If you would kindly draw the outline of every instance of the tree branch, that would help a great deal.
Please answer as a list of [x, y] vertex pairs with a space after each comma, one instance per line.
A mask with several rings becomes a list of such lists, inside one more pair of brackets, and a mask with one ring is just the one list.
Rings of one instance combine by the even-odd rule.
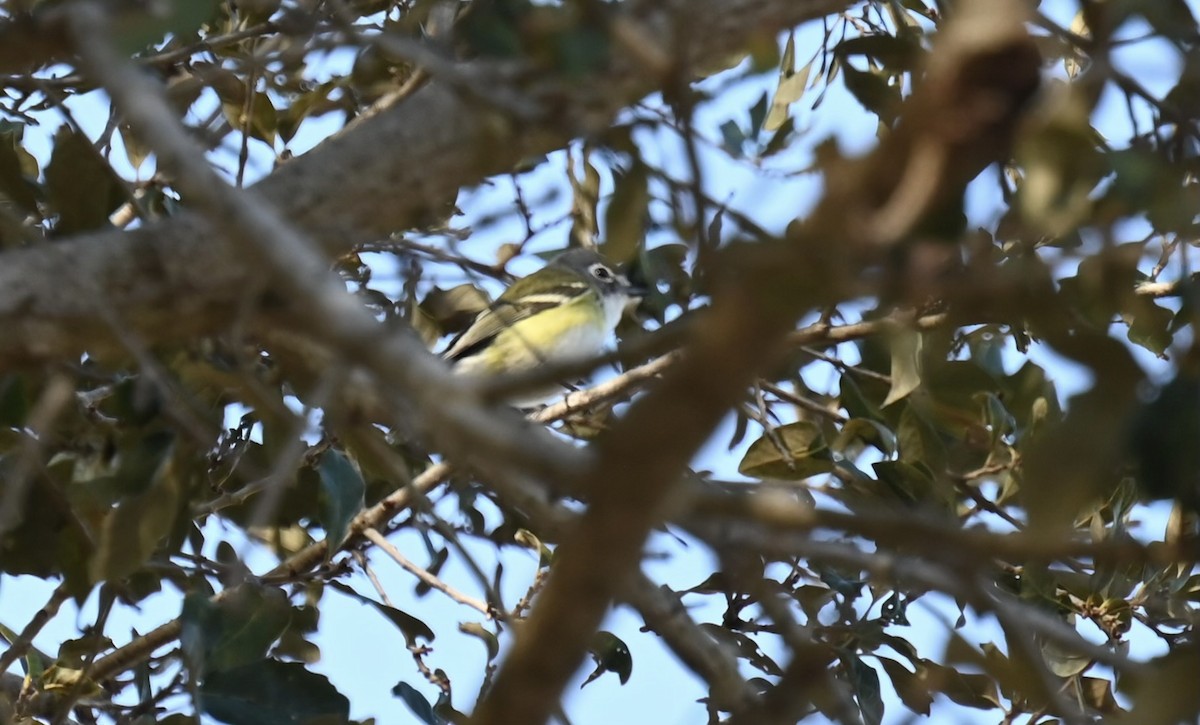
[[[860, 271], [873, 268], [934, 206], [956, 192], [989, 163], [1008, 154], [1008, 141], [1021, 109], [1039, 83], [1039, 56], [1022, 23], [1028, 13], [1019, 1], [980, 0], [959, 5], [957, 17], [938, 38], [924, 79], [904, 106], [899, 128], [865, 159], [826, 165], [827, 194], [811, 219], [795, 228], [787, 242], [736, 249], [709, 269], [719, 270], [704, 331], [690, 343], [680, 364], [593, 445], [598, 455], [578, 484], [590, 496], [591, 507], [560, 547], [547, 585], [472, 723], [544, 723], [557, 706], [563, 687], [581, 663], [590, 640], [613, 599], [639, 563], [646, 536], [668, 511], [683, 469], [748, 383], [783, 350], [786, 337], [805, 310], [842, 300], [847, 291], [861, 287]], [[906, 187], [918, 182], [929, 186], [914, 203]], [[919, 181], [909, 177], [909, 168], [921, 170]], [[926, 162], [929, 154], [937, 163], [931, 171]], [[896, 198], [908, 205], [900, 215]]]
[[[415, 224], [423, 215], [447, 208], [461, 187], [509, 170], [521, 160], [563, 147], [571, 138], [606, 127], [620, 110], [663, 84], [628, 54], [613, 54], [613, 62], [582, 81], [550, 79], [530, 91], [542, 114], [515, 124], [504, 114], [435, 81], [399, 102], [384, 102], [372, 113], [309, 153], [290, 162], [253, 187], [253, 192], [276, 206], [292, 225], [333, 256]], [[96, 232], [33, 248], [7, 251], [0, 256], [0, 372], [90, 352], [121, 351], [121, 342], [96, 310], [95, 295], [102, 294], [126, 329], [151, 343], [176, 341], [225, 330], [243, 319], [246, 303], [271, 299], [257, 269], [245, 263], [216, 220], [185, 211], [174, 218], [131, 231]], [[622, 5], [618, 17], [671, 48], [676, 65], [686, 68], [743, 48], [749, 40], [846, 7], [850, 0], [689, 0], [676, 3], [634, 3]], [[496, 62], [464, 63], [460, 75], [494, 82]], [[255, 317], [259, 329], [272, 325]]]

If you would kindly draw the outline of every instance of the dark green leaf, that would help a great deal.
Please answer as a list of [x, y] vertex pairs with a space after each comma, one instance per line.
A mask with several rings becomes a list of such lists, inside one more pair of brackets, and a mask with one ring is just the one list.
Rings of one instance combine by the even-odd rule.
[[921, 384], [921, 355], [923, 344], [921, 333], [915, 330], [902, 329], [896, 331], [889, 337], [891, 357], [891, 387], [882, 405], [885, 407], [907, 396]]
[[293, 611], [285, 594], [279, 589], [242, 584], [215, 602], [202, 594], [191, 594], [185, 599], [181, 619], [182, 628], [181, 643], [193, 673], [199, 677], [206, 677], [215, 672], [232, 670], [263, 659], [270, 647], [288, 626]]
[[750, 120], [748, 138], [756, 138], [763, 129], [763, 124], [767, 116], [768, 104], [768, 95], [765, 91], [749, 112], [749, 118]]
[[1084, 676], [1079, 679], [1079, 685], [1080, 695], [1085, 704], [1097, 712], [1108, 717], [1115, 717], [1126, 712], [1116, 701], [1113, 692], [1113, 682], [1102, 678]]
[[988, 710], [998, 707], [999, 699], [995, 681], [989, 675], [960, 672], [953, 668], [943, 666], [929, 660], [923, 660], [921, 664], [929, 670], [928, 680], [934, 690], [943, 694], [958, 704], [968, 707]]
[[1170, 725], [1194, 720], [1195, 714], [1200, 708], [1200, 689], [1193, 686], [1200, 671], [1200, 649], [1193, 643], [1176, 649], [1147, 663], [1146, 669], [1136, 676], [1122, 676], [1118, 683], [1120, 690], [1133, 703], [1128, 721], [1142, 725]]
[[349, 715], [349, 702], [325, 677], [309, 671], [302, 664], [265, 660], [233, 669], [214, 673], [206, 679], [199, 689], [203, 712], [229, 725], [305, 725], [319, 718], [329, 718], [336, 722], [345, 722]]
[[349, 596], [371, 606], [395, 625], [402, 633], [410, 646], [415, 645], [419, 637], [431, 642], [435, 639], [435, 634], [424, 622], [402, 611], [375, 601], [358, 593], [348, 586], [340, 582], [332, 581], [328, 585]]
[[735, 121], [729, 119], [720, 126], [723, 141], [722, 146], [733, 158], [741, 158], [744, 154], [744, 145], [746, 138], [745, 134]]
[[[449, 559], [449, 549], [442, 548], [434, 552], [431, 562], [425, 568], [428, 572], [436, 577], [440, 574], [442, 568]], [[417, 596], [424, 596], [432, 590], [431, 585], [422, 580], [416, 584], [414, 590]]]
[[[885, 395], [884, 387], [881, 383], [876, 387], [864, 387], [868, 385], [876, 385], [875, 381], [863, 381], [863, 387], [854, 375], [843, 375], [840, 379], [840, 402], [852, 418], [863, 418], [886, 423], [887, 419], [875, 401], [881, 401]], [[878, 397], [870, 397], [866, 394], [868, 390], [878, 390]]]
[[842, 41], [835, 49], [835, 53], [846, 57], [858, 55], [870, 57], [890, 71], [897, 72], [914, 70], [918, 66], [922, 51], [918, 37], [910, 32], [896, 35], [882, 34], [859, 36]]
[[17, 373], [0, 376], [0, 427], [19, 428], [23, 427], [29, 410], [30, 400], [25, 376]]
[[774, 131], [775, 135], [768, 145], [768, 149], [777, 142], [778, 137], [787, 135], [780, 133], [788, 122], [793, 120], [789, 113], [791, 105], [800, 99], [807, 88], [812, 66], [810, 62], [797, 71], [791, 68], [781, 68], [780, 78], [768, 112], [763, 124], [763, 130]]
[[1194, 42], [1198, 32], [1196, 18], [1188, 4], [1185, 0], [1161, 0], [1153, 3], [1137, 3], [1137, 9], [1156, 32], [1168, 38], [1177, 38], [1189, 43]]
[[751, 638], [742, 633], [711, 623], [701, 623], [700, 628], [716, 640], [734, 651], [739, 659], [745, 659], [750, 664], [767, 675], [776, 676], [782, 675], [782, 671], [776, 662], [764, 653], [757, 643]]
[[848, 91], [868, 110], [880, 117], [886, 123], [890, 123], [901, 98], [899, 86], [889, 84], [886, 78], [874, 72], [859, 70], [845, 62], [842, 66], [844, 73], [844, 83]]
[[409, 708], [417, 718], [427, 725], [444, 725], [445, 721], [435, 713], [433, 708], [425, 697], [408, 683], [402, 681], [392, 688], [392, 694], [401, 699]]
[[878, 674], [875, 670], [858, 657], [851, 657], [851, 680], [863, 720], [866, 725], [879, 725], [882, 721], [884, 706], [882, 699]]
[[879, 480], [887, 486], [901, 502], [914, 505], [949, 504], [951, 497], [935, 482], [935, 478], [926, 466], [919, 461], [912, 463], [903, 460], [875, 462], [872, 467]]
[[611, 260], [618, 263], [624, 263], [634, 258], [643, 238], [648, 217], [649, 197], [647, 167], [639, 161], [635, 162], [630, 170], [615, 179], [615, 187], [605, 212], [605, 241], [601, 251]]
[[1144, 494], [1154, 498], [1176, 498], [1193, 510], [1200, 510], [1200, 447], [1196, 443], [1200, 438], [1200, 378], [1184, 369], [1163, 388], [1152, 401], [1139, 407], [1129, 430], [1129, 446], [1138, 468], [1138, 480]]
[[477, 622], [469, 622], [459, 624], [459, 631], [478, 638], [483, 642], [487, 650], [488, 662], [492, 662], [499, 653], [499, 641], [496, 635], [481, 624]]
[[890, 457], [896, 453], [897, 447], [897, 439], [895, 434], [880, 422], [866, 418], [853, 418], [846, 422], [832, 446], [834, 450], [842, 452], [853, 442], [858, 441], [872, 446], [885, 455]]
[[786, 480], [798, 480], [822, 473], [827, 473], [833, 469], [832, 457], [821, 430], [816, 424], [806, 421], [802, 421], [775, 428], [774, 436], [765, 435], [751, 445], [741, 462], [738, 469], [743, 475], [761, 478], [774, 478]]
[[772, 156], [786, 148], [788, 142], [792, 137], [794, 130], [794, 120], [790, 117], [786, 117], [774, 132], [771, 137], [760, 152], [760, 156], [766, 158]]
[[38, 188], [35, 182], [39, 172], [36, 158], [21, 145], [24, 129], [23, 125], [0, 121], [0, 197], [6, 197], [18, 206], [23, 213], [41, 217], [37, 206], [38, 198]]
[[597, 666], [581, 686], [585, 686], [596, 679], [605, 672], [613, 672], [617, 674], [622, 685], [626, 684], [631, 674], [633, 664], [631, 655], [627, 646], [623, 641], [610, 632], [604, 631], [598, 631], [593, 637], [589, 650]]
[[173, 475], [157, 476], [148, 490], [124, 499], [105, 516], [96, 548], [89, 564], [89, 574], [93, 582], [121, 579], [133, 573], [144, 564], [173, 529], [179, 510], [180, 484]]
[[72, 131], [69, 126], [63, 125], [55, 135], [54, 149], [45, 171], [48, 200], [59, 217], [54, 229], [60, 236], [95, 229], [107, 225], [109, 215], [128, 198], [121, 181], [87, 138]]
[[1145, 348], [1156, 355], [1162, 355], [1174, 341], [1170, 329], [1174, 316], [1174, 312], [1156, 304], [1144, 297], [1135, 297], [1132, 309], [1126, 310], [1122, 316], [1129, 323], [1128, 340]]
[[174, 0], [162, 4], [153, 12], [135, 10], [121, 14], [114, 30], [113, 40], [124, 55], [133, 55], [143, 50], [149, 45], [159, 43], [166, 37], [174, 35], [186, 36], [201, 28], [204, 23], [212, 18], [217, 4], [216, 0]]
[[930, 712], [930, 707], [933, 701], [923, 668], [918, 667], [916, 672], [911, 672], [900, 663], [889, 658], [880, 657], [879, 660], [891, 682], [894, 689], [904, 705], [915, 713], [928, 716]]
[[490, 301], [487, 295], [472, 284], [463, 284], [446, 290], [434, 287], [421, 302], [420, 310], [429, 316], [442, 333], [456, 332], [466, 328], [478, 314], [488, 308]]
[[346, 537], [350, 523], [363, 507], [364, 501], [365, 483], [357, 469], [343, 453], [329, 448], [322, 455], [317, 466], [320, 483], [320, 498], [321, 524], [326, 531], [327, 557], [332, 554]]

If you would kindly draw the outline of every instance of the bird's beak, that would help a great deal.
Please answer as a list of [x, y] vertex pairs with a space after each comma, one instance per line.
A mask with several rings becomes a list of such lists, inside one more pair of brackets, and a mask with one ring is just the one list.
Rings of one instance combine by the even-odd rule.
[[644, 284], [638, 283], [632, 283], [624, 275], [619, 278], [623, 285], [625, 294], [630, 298], [639, 299], [643, 298], [649, 293], [649, 289]]

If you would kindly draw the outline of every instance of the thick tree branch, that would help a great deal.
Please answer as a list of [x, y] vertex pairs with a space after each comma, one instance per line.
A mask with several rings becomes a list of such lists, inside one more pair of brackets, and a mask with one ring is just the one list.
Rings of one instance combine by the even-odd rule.
[[[435, 81], [396, 104], [388, 104], [304, 156], [289, 163], [254, 187], [254, 192], [277, 206], [295, 227], [333, 255], [413, 225], [424, 215], [447, 208], [462, 187], [511, 169], [519, 160], [563, 147], [571, 138], [604, 128], [621, 109], [664, 84], [664, 79], [647, 73], [634, 54], [613, 53], [613, 62], [582, 82], [548, 79], [535, 86], [515, 86], [539, 104], [541, 115], [518, 122]], [[150, 343], [182, 339], [227, 329], [248, 309], [257, 309], [271, 291], [254, 267], [246, 265], [216, 222], [188, 212], [134, 231], [97, 232], [35, 248], [4, 252], [0, 278], [0, 371], [72, 357], [87, 351], [122, 350], [121, 342], [97, 309], [97, 297], [103, 297], [121, 324]], [[682, 69], [745, 47], [747, 41], [845, 7], [849, 0], [689, 0], [677, 3], [639, 3], [622, 6], [616, 22], [631, 24], [670, 50], [673, 61]], [[462, 74], [496, 83], [496, 62], [463, 65]]]
[[666, 514], [682, 470], [753, 377], [776, 357], [799, 316], [810, 307], [834, 303], [859, 284], [858, 273], [880, 263], [893, 246], [907, 237], [920, 220], [992, 161], [1005, 157], [1012, 127], [1039, 80], [1039, 56], [1022, 23], [1026, 13], [1019, 1], [980, 0], [959, 4], [959, 15], [938, 40], [925, 79], [906, 104], [899, 129], [866, 159], [827, 166], [828, 192], [812, 219], [796, 228], [788, 244], [763, 245], [729, 255], [715, 284], [714, 303], [703, 334], [693, 341], [680, 364], [594, 446], [600, 456], [579, 483], [592, 497], [588, 513], [560, 548], [549, 582], [472, 722], [479, 724], [544, 723], [557, 706], [563, 687], [581, 663], [591, 637], [612, 600], [638, 564], [647, 534]]

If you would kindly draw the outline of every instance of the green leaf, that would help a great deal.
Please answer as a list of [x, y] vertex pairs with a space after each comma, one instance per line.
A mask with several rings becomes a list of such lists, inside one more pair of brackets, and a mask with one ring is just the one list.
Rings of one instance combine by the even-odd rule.
[[230, 126], [273, 147], [278, 133], [279, 117], [270, 98], [266, 93], [252, 89], [247, 86], [247, 78], [230, 72], [218, 72], [209, 78], [211, 87], [221, 102], [221, 110]]
[[232, 670], [264, 659], [270, 647], [282, 634], [291, 620], [292, 609], [285, 594], [281, 590], [243, 583], [216, 602], [201, 593], [190, 594], [185, 598], [181, 619], [182, 628], [181, 642], [190, 667], [197, 677], [206, 677], [215, 672]]
[[722, 137], [722, 148], [735, 159], [744, 157], [744, 144], [746, 140], [746, 135], [734, 120], [729, 120], [720, 125], [720, 130]]
[[1129, 324], [1128, 339], [1155, 354], [1161, 356], [1174, 341], [1170, 328], [1175, 315], [1172, 311], [1158, 305], [1143, 297], [1134, 297], [1130, 308], [1122, 311], [1122, 318]]
[[887, 124], [894, 118], [895, 111], [901, 99], [901, 94], [898, 86], [891, 85], [885, 77], [874, 72], [858, 70], [848, 63], [843, 63], [844, 83], [847, 90], [868, 110], [880, 117]]
[[415, 645], [419, 637], [431, 642], [435, 639], [435, 634], [429, 626], [419, 619], [402, 611], [375, 601], [360, 594], [341, 582], [331, 581], [329, 586], [363, 603], [371, 606], [395, 625], [403, 634], [409, 646]]
[[320, 483], [320, 519], [322, 527], [326, 530], [326, 557], [330, 557], [347, 535], [350, 523], [363, 508], [364, 502], [365, 482], [357, 469], [343, 453], [329, 448], [322, 455], [317, 466]]
[[55, 135], [54, 148], [45, 172], [48, 201], [59, 217], [54, 229], [60, 236], [99, 228], [107, 225], [109, 215], [127, 199], [126, 191], [119, 178], [86, 137], [76, 133], [64, 124]]
[[633, 664], [631, 655], [627, 646], [623, 641], [608, 631], [597, 631], [593, 637], [589, 650], [597, 666], [580, 687], [585, 686], [606, 672], [613, 672], [617, 674], [622, 685], [626, 684], [630, 676]]
[[919, 37], [911, 32], [897, 35], [881, 34], [859, 36], [842, 41], [833, 52], [844, 57], [859, 55], [868, 57], [873, 59], [890, 71], [898, 72], [915, 70], [919, 64], [922, 53]]
[[821, 430], [816, 424], [806, 421], [800, 421], [775, 428], [774, 436], [765, 435], [752, 444], [737, 468], [741, 474], [758, 478], [773, 478], [785, 480], [799, 480], [822, 473], [827, 473], [833, 469], [832, 457]]
[[[812, 60], [798, 71], [795, 68], [794, 34], [790, 34], [780, 63], [778, 83], [762, 128], [768, 131], [777, 131], [776, 135], [768, 146], [768, 150], [780, 135], [778, 131], [782, 129], [787, 122], [791, 121], [789, 113], [790, 106], [802, 96], [807, 86], [813, 63]], [[763, 155], [771, 155], [765, 151]]]
[[850, 657], [851, 668], [850, 672], [851, 682], [855, 692], [863, 722], [867, 725], [879, 725], [882, 721], [884, 710], [878, 673], [858, 657]]
[[38, 206], [38, 188], [35, 182], [39, 172], [37, 159], [21, 145], [25, 125], [8, 122], [0, 122], [0, 197], [6, 197], [18, 206], [22, 212], [40, 217]]
[[1161, 390], [1153, 400], [1140, 406], [1133, 416], [1128, 432], [1128, 447], [1137, 466], [1139, 485], [1144, 495], [1157, 499], [1176, 498], [1192, 509], [1200, 508], [1200, 447], [1196, 443], [1200, 438], [1200, 379], [1185, 368]]
[[148, 491], [164, 472], [164, 468], [169, 461], [174, 448], [174, 434], [168, 431], [154, 431], [136, 440], [133, 445], [120, 451], [120, 460], [112, 482], [113, 490], [122, 495], [136, 495]]
[[1092, 666], [1093, 662], [1090, 656], [1084, 655], [1060, 645], [1053, 641], [1044, 641], [1040, 643], [1041, 654], [1051, 672], [1059, 677], [1066, 678], [1074, 677]]
[[[439, 576], [442, 568], [449, 559], [449, 549], [445, 548], [441, 548], [434, 552], [429, 564], [425, 566], [426, 571], [435, 576]], [[422, 597], [432, 591], [432, 586], [423, 580], [417, 582], [414, 588], [414, 592], [418, 597]]]
[[1112, 717], [1126, 712], [1116, 701], [1113, 692], [1113, 683], [1107, 679], [1085, 676], [1078, 679], [1080, 696], [1084, 703], [1102, 715]]
[[158, 4], [152, 13], [138, 8], [119, 15], [112, 39], [123, 54], [131, 56], [143, 50], [149, 45], [159, 43], [168, 36], [185, 36], [199, 30], [205, 22], [212, 19], [216, 8], [216, 0], [172, 0]]
[[1191, 43], [1197, 35], [1197, 21], [1186, 0], [1159, 0], [1153, 3], [1136, 3], [1137, 10], [1153, 28], [1157, 33], [1168, 38], [1176, 38]]
[[977, 394], [983, 409], [983, 420], [991, 433], [993, 445], [999, 444], [1003, 437], [1015, 431], [1016, 422], [1014, 417], [997, 394], [988, 391]]
[[[0, 571], [9, 574], [28, 574], [43, 578], [63, 574], [73, 596], [82, 600], [91, 589], [92, 582], [88, 574], [88, 562], [95, 550], [95, 531], [84, 531], [80, 518], [56, 497], [41, 495], [28, 495], [23, 502], [10, 497], [11, 505], [20, 508], [16, 526], [0, 539]], [[46, 472], [55, 485], [66, 486], [74, 469], [74, 462], [67, 459], [48, 467]], [[0, 481], [12, 481], [16, 455], [0, 455]]]
[[434, 287], [420, 303], [420, 310], [431, 318], [442, 333], [455, 332], [466, 328], [478, 314], [488, 308], [491, 301], [485, 293], [471, 284], [462, 284], [446, 290]]
[[26, 377], [18, 373], [0, 376], [0, 427], [17, 428], [23, 427], [28, 414], [31, 402]]
[[956, 703], [971, 708], [988, 710], [998, 708], [999, 698], [995, 681], [990, 676], [982, 674], [964, 673], [928, 660], [920, 661], [930, 672], [928, 679], [934, 690], [943, 694]]
[[1123, 675], [1118, 682], [1119, 689], [1133, 702], [1128, 722], [1140, 725], [1171, 725], [1175, 723], [1194, 721], [1196, 712], [1200, 709], [1200, 688], [1194, 687], [1200, 668], [1200, 647], [1191, 644], [1176, 648], [1163, 656], [1147, 662], [1137, 675]]
[[909, 504], [922, 505], [939, 502], [948, 503], [946, 492], [941, 490], [928, 468], [921, 462], [911, 463], [901, 460], [894, 461], [882, 461], [871, 464], [876, 476], [902, 501]]
[[700, 628], [718, 642], [732, 650], [738, 658], [747, 660], [752, 666], [768, 675], [778, 677], [784, 673], [777, 663], [766, 654], [753, 639], [741, 633], [716, 624], [706, 622], [700, 624]]
[[435, 713], [433, 707], [423, 695], [412, 686], [402, 681], [392, 688], [392, 694], [401, 699], [409, 708], [417, 718], [427, 725], [444, 725], [445, 720]]
[[280, 658], [300, 661], [310, 664], [319, 661], [321, 652], [319, 647], [305, 636], [317, 632], [320, 611], [315, 603], [292, 607], [290, 621], [271, 651], [272, 655]]
[[605, 211], [605, 240], [601, 251], [611, 260], [618, 263], [624, 263], [634, 258], [642, 241], [648, 216], [649, 198], [647, 167], [640, 160], [635, 162], [630, 170], [616, 178], [614, 190]]
[[866, 418], [852, 418], [844, 424], [836, 440], [832, 443], [832, 447], [835, 451], [842, 452], [853, 442], [858, 441], [874, 447], [889, 458], [897, 452], [897, 439], [895, 433], [880, 422]]
[[[49, 656], [30, 643], [25, 654], [19, 660], [24, 674], [28, 675], [34, 680], [38, 679], [49, 663], [53, 663], [55, 659]], [[18, 633], [0, 622], [0, 639], [6, 644], [11, 644], [19, 637]]]
[[274, 660], [265, 660], [231, 670], [213, 673], [199, 688], [200, 702], [205, 713], [229, 725], [306, 725], [319, 718], [345, 723], [349, 716], [349, 701], [324, 677], [308, 670], [301, 663], [287, 663]]
[[869, 385], [875, 385], [875, 381], [862, 381], [869, 384], [866, 392], [863, 390], [855, 376], [850, 374], [841, 376], [839, 384], [840, 390], [840, 402], [852, 418], [863, 418], [882, 422], [886, 422], [887, 418], [875, 402], [884, 396], [882, 384], [878, 384], [878, 394], [868, 397], [867, 393], [877, 390]]
[[123, 500], [104, 517], [97, 545], [89, 563], [89, 575], [92, 582], [121, 579], [132, 574], [144, 564], [173, 529], [179, 512], [179, 484], [174, 475], [159, 475], [147, 491]]
[[477, 638], [483, 642], [487, 651], [487, 659], [489, 663], [499, 655], [499, 642], [497, 636], [478, 622], [459, 623], [459, 631]]
[[756, 138], [763, 129], [763, 124], [767, 114], [768, 104], [768, 95], [765, 91], [749, 112], [749, 117], [750, 121], [748, 137], [752, 138]]
[[790, 116], [785, 118], [759, 153], [761, 157], [766, 158], [775, 155], [784, 149], [794, 133], [794, 122]]
[[918, 330], [902, 329], [890, 334], [891, 372], [891, 387], [882, 405], [885, 407], [905, 397], [921, 385], [921, 354], [924, 340]]
[[906, 707], [915, 713], [928, 716], [933, 699], [927, 679], [927, 670], [918, 666], [916, 672], [911, 672], [898, 661], [881, 656], [879, 660], [891, 682], [894, 689]]
[[149, 147], [141, 142], [127, 124], [119, 124], [118, 129], [128, 162], [135, 171], [140, 168], [144, 161], [148, 158], [152, 151]]

